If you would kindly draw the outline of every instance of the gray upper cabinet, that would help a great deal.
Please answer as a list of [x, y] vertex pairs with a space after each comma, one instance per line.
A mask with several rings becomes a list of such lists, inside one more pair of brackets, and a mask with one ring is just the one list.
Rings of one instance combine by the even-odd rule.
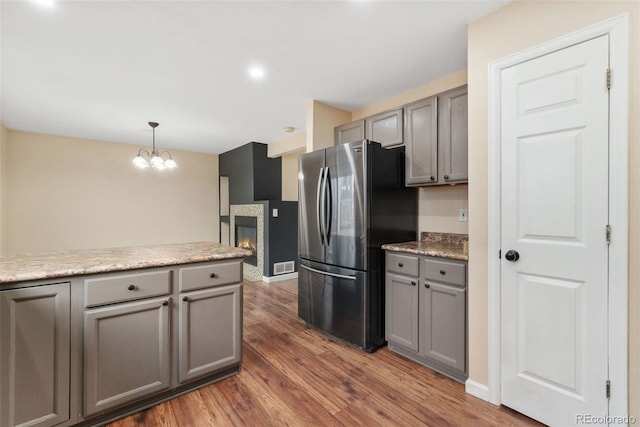
[[216, 287], [197, 291], [187, 292], [180, 294], [179, 309], [179, 330], [178, 334], [179, 348], [179, 382], [183, 382], [198, 378], [241, 362], [241, 309], [242, 289], [240, 283], [233, 285]]
[[85, 311], [84, 317], [85, 347], [85, 416], [89, 416], [169, 388], [170, 384], [170, 296], [107, 306]]
[[31, 287], [0, 292], [0, 426], [52, 426], [70, 420], [69, 398], [70, 388], [70, 282], [52, 285]]
[[365, 120], [360, 120], [335, 127], [334, 132], [334, 141], [335, 145], [353, 142], [360, 141], [365, 139]]
[[438, 182], [438, 128], [437, 124], [438, 112], [438, 98], [434, 96], [405, 106], [406, 117], [405, 144], [406, 166], [405, 170], [406, 176], [405, 184], [409, 186], [420, 185]]
[[370, 140], [378, 142], [384, 147], [399, 146], [403, 144], [403, 109], [399, 108], [394, 110], [388, 111], [366, 118], [365, 121], [366, 128], [365, 137]]
[[466, 182], [468, 178], [468, 118], [467, 85], [439, 95], [438, 128], [438, 134], [441, 175], [444, 182]]

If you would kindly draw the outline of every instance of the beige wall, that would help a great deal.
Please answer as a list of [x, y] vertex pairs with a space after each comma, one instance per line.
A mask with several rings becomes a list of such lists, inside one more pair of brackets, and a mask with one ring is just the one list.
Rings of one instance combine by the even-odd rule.
[[306, 151], [307, 137], [306, 130], [289, 135], [282, 139], [268, 144], [268, 157], [278, 157], [295, 152]]
[[5, 127], [0, 124], [0, 256], [4, 254], [3, 249], [3, 221], [4, 217], [3, 210], [4, 205], [3, 200], [4, 190], [3, 192], [4, 184], [4, 160], [5, 156], [4, 153], [5, 149], [4, 149], [7, 138], [7, 131]]
[[307, 110], [306, 152], [310, 152], [329, 147], [334, 145], [334, 127], [351, 121], [351, 113], [314, 100], [309, 103]]
[[469, 233], [470, 237], [469, 292], [469, 366], [470, 378], [482, 384], [488, 384], [488, 318], [487, 247], [488, 243], [487, 140], [487, 69], [490, 62], [626, 12], [630, 13], [630, 50], [631, 68], [629, 72], [631, 88], [630, 99], [630, 195], [630, 274], [629, 381], [630, 415], [640, 416], [640, 264], [632, 261], [640, 258], [640, 169], [636, 167], [640, 149], [638, 145], [640, 112], [638, 102], [640, 97], [639, 74], [640, 30], [639, 26], [640, 2], [592, 1], [567, 2], [563, 1], [516, 1], [470, 24], [468, 30], [469, 132], [469, 206], [470, 212]]
[[304, 150], [287, 154], [282, 156], [282, 201], [298, 201], [298, 159], [300, 154], [304, 153]]
[[172, 171], [138, 170], [130, 163], [137, 150], [136, 146], [27, 133], [9, 130], [6, 135], [4, 159], [5, 172], [4, 177], [5, 191], [1, 201], [4, 208], [3, 238], [2, 246], [5, 254], [29, 251], [47, 251], [195, 241], [218, 241], [218, 156], [172, 150], [172, 154], [179, 166]]

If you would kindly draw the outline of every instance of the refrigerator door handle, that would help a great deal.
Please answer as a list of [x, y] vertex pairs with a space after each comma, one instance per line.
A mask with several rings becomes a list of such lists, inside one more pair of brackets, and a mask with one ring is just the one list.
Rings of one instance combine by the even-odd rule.
[[300, 264], [299, 267], [312, 272], [327, 276], [339, 278], [349, 280], [355, 281], [356, 277], [354, 276], [331, 273], [308, 267], [304, 265]]
[[324, 217], [323, 213], [324, 209], [323, 207], [324, 205], [321, 194], [322, 192], [324, 173], [324, 167], [322, 167], [319, 172], [318, 183], [316, 198], [317, 218], [316, 216], [317, 222], [318, 231], [320, 238], [321, 246], [325, 246], [324, 239], [324, 228], [323, 230], [324, 222]]
[[331, 227], [332, 219], [332, 193], [330, 177], [330, 171], [329, 167], [326, 167], [325, 180], [326, 195], [325, 196], [326, 203], [325, 226], [324, 228], [325, 232], [325, 238], [327, 246], [331, 245], [330, 244]]

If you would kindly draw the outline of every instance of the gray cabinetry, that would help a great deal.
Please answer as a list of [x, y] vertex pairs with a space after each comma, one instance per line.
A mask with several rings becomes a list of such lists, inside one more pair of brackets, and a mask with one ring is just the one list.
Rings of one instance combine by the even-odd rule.
[[179, 268], [179, 312], [178, 345], [179, 358], [178, 367], [179, 382], [183, 383], [240, 363], [241, 359], [242, 297], [242, 263], [236, 260], [226, 262]]
[[468, 178], [467, 167], [468, 159], [467, 86], [463, 86], [405, 106], [406, 119], [405, 124], [406, 168], [406, 184], [412, 186], [420, 186], [450, 184], [466, 182]]
[[438, 114], [437, 97], [433, 96], [429, 98], [416, 102], [405, 107], [406, 115], [405, 145], [406, 165], [405, 170], [406, 176], [405, 183], [409, 186], [438, 182], [438, 129], [437, 120]]
[[69, 400], [70, 384], [70, 282], [50, 285], [31, 287], [0, 292], [0, 426], [52, 426], [70, 420]]
[[[406, 277], [395, 274], [386, 274], [386, 336], [387, 341], [396, 343], [414, 351], [418, 351], [418, 316], [419, 312], [418, 308], [419, 304], [418, 294], [417, 277]], [[402, 309], [393, 309], [396, 307], [402, 307]]]
[[242, 327], [241, 316], [241, 303], [242, 293], [240, 284], [236, 284], [195, 291], [180, 294], [179, 309], [179, 382], [183, 382], [198, 378], [226, 367], [239, 363], [241, 359], [241, 348], [240, 331]]
[[365, 139], [365, 121], [363, 120], [353, 122], [349, 123], [339, 126], [334, 129], [334, 141], [336, 145], [340, 144], [353, 142], [360, 141]]
[[465, 330], [466, 292], [464, 288], [427, 281], [423, 281], [423, 288], [420, 293], [420, 340], [419, 353], [461, 372], [465, 372]]
[[390, 349], [408, 357], [460, 381], [465, 381], [467, 372], [466, 299], [466, 262], [423, 256], [387, 252], [386, 297], [386, 337]]
[[170, 388], [170, 296], [108, 306], [84, 311], [85, 386], [85, 416], [92, 415], [158, 392]]
[[378, 142], [384, 147], [398, 146], [403, 144], [403, 108], [388, 111], [369, 117], [365, 119], [365, 138]]
[[438, 118], [438, 136], [440, 156], [441, 174], [443, 180], [448, 183], [457, 182], [466, 182], [468, 178], [468, 118], [467, 95], [467, 87], [464, 86], [439, 95]]

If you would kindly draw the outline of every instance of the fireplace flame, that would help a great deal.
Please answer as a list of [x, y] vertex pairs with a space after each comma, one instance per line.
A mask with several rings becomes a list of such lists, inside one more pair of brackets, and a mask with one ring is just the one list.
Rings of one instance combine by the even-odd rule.
[[242, 239], [244, 240], [240, 240], [237, 244], [237, 247], [244, 249], [250, 250], [253, 254], [257, 252], [256, 244], [250, 240], [248, 239]]

